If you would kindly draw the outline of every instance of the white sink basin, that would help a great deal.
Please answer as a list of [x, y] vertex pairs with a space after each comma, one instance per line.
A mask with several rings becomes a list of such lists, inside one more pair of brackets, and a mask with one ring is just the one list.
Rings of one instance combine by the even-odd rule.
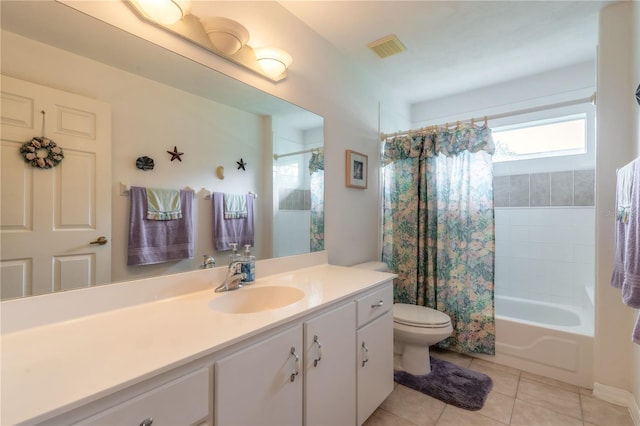
[[280, 286], [265, 286], [263, 287], [246, 287], [236, 290], [231, 291], [210, 301], [209, 304], [210, 309], [224, 313], [252, 313], [259, 312], [281, 308], [294, 303], [300, 300], [304, 297], [305, 293], [297, 288]]

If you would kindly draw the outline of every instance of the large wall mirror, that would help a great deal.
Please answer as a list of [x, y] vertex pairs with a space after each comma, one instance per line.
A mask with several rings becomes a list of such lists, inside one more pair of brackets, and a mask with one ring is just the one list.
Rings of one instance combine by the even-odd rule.
[[[219, 266], [226, 264], [228, 252], [213, 250], [210, 192], [255, 193], [255, 246], [252, 250], [258, 259], [305, 253], [323, 249], [323, 118], [168, 50], [125, 32], [53, 0], [43, 1], [2, 1], [1, 74], [8, 77], [80, 96], [108, 106], [107, 113], [97, 117], [97, 123], [108, 118], [109, 164], [107, 194], [96, 194], [108, 200], [109, 242], [101, 248], [109, 253], [108, 279], [97, 278], [97, 265], [79, 266], [80, 274], [95, 285], [199, 269], [205, 254], [213, 255]], [[58, 167], [47, 170], [36, 170], [24, 162], [17, 150], [26, 140], [10, 137], [5, 129], [12, 121], [2, 113], [2, 274], [0, 296], [5, 299], [85, 287], [87, 283], [65, 282], [64, 262], [83, 257], [84, 247], [76, 247], [76, 251], [44, 260], [51, 279], [40, 279], [29, 253], [57, 238], [55, 229], [46, 236], [38, 236], [34, 224], [40, 211], [29, 210], [29, 199], [34, 196], [34, 178], [54, 183], [65, 167], [74, 167], [71, 153]], [[188, 187], [195, 191], [193, 210], [195, 234], [195, 251], [193, 259], [141, 266], [127, 266], [129, 199], [124, 190], [128, 185], [180, 189]], [[61, 146], [71, 146], [66, 134], [55, 131], [56, 118], [55, 107], [42, 117], [37, 102], [31, 112], [34, 137], [44, 132]], [[74, 200], [72, 189], [50, 185], [47, 190], [56, 194], [53, 198]], [[12, 253], [17, 235], [30, 235], [27, 248], [17, 255]], [[136, 159], [143, 156], [154, 158], [154, 169], [145, 171], [136, 168]], [[16, 95], [2, 85], [3, 110], [9, 111], [10, 97]], [[171, 161], [170, 151], [175, 147], [183, 154], [180, 161]], [[83, 227], [92, 230], [91, 217]], [[247, 165], [244, 170], [237, 167], [240, 160]], [[124, 7], [120, 2], [109, 2], [118, 7]], [[90, 247], [88, 240], [79, 246]]]

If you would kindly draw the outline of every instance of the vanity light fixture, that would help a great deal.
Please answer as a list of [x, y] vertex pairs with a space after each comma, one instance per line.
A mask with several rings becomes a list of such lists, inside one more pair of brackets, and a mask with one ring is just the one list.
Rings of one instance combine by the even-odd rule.
[[278, 48], [264, 47], [266, 48], [256, 48], [254, 50], [258, 63], [265, 73], [274, 78], [279, 76], [286, 71], [292, 62], [292, 58], [290, 54], [283, 50]]
[[174, 24], [190, 13], [190, 0], [135, 0], [139, 7], [148, 17], [162, 25], [170, 25]]
[[[278, 82], [287, 76], [287, 69], [292, 62], [291, 55], [281, 49], [275, 48], [265, 48], [255, 49], [248, 45], [249, 33], [247, 29], [239, 23], [230, 19], [222, 17], [210, 17], [200, 18], [191, 13], [190, 0], [123, 0], [140, 19], [178, 36], [216, 55], [246, 68], [274, 82]], [[174, 15], [176, 21], [169, 23], [169, 19], [162, 18], [155, 11], [163, 9], [161, 5], [175, 11], [179, 10], [181, 17]]]
[[223, 17], [202, 17], [200, 21], [211, 43], [220, 51], [227, 55], [232, 55], [238, 52], [249, 40], [249, 33], [247, 29], [239, 23], [233, 20]]

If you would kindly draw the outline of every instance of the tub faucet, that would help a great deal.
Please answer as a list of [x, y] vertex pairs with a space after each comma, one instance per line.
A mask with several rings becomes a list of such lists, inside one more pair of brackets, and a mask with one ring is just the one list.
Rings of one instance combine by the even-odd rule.
[[226, 278], [225, 278], [224, 282], [215, 289], [215, 292], [222, 292], [234, 290], [238, 289], [242, 287], [241, 280], [246, 279], [246, 274], [241, 272], [241, 266], [246, 262], [240, 261], [233, 261], [229, 266]]

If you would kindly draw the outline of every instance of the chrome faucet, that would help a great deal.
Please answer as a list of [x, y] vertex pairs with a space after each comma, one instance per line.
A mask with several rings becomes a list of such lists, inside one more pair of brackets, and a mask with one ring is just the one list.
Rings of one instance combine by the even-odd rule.
[[216, 263], [214, 258], [210, 255], [203, 255], [203, 266], [202, 264], [200, 268], [202, 269], [206, 269], [215, 267]]
[[215, 292], [222, 292], [234, 290], [238, 289], [242, 287], [241, 280], [246, 279], [246, 274], [241, 272], [241, 266], [246, 262], [240, 261], [233, 261], [229, 266], [228, 270], [227, 275], [223, 283], [215, 289]]

